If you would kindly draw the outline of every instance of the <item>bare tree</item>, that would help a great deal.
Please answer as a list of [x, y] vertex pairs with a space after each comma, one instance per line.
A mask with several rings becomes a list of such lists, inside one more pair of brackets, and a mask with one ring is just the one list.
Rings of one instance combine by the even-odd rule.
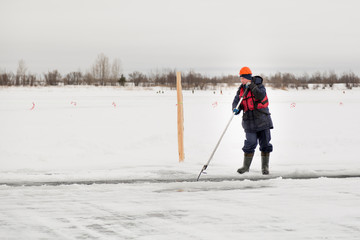
[[153, 82], [154, 82], [155, 85], [162, 86], [166, 86], [167, 84], [167, 80], [166, 73], [165, 71], [161, 72], [158, 70], [157, 69], [155, 73], [152, 73], [152, 77], [151, 77]]
[[360, 82], [360, 78], [353, 73], [354, 72], [348, 72], [350, 73], [345, 73], [339, 78], [339, 82], [345, 83], [347, 88], [350, 89], [352, 89], [354, 87], [358, 87]]
[[104, 86], [109, 79], [110, 75], [110, 69], [109, 58], [102, 53], [98, 55], [96, 60], [92, 68], [92, 74], [95, 79], [99, 82], [99, 84]]
[[167, 72], [165, 77], [166, 77], [168, 84], [168, 86], [172, 89], [176, 89], [176, 70], [174, 69], [175, 70], [170, 70]]
[[142, 83], [145, 83], [147, 81], [147, 77], [143, 74], [137, 71], [134, 72], [129, 74], [129, 81], [134, 83], [135, 86], [139, 86], [141, 82]]
[[312, 83], [322, 83], [322, 77], [320, 72], [318, 71], [314, 73], [313, 73], [311, 77], [310, 78], [309, 82]]
[[24, 60], [22, 59], [18, 62], [18, 66], [16, 74], [16, 81], [15, 85], [19, 86], [20, 85], [26, 85], [26, 74], [27, 68]]
[[37, 78], [36, 80], [36, 75], [34, 74], [28, 73], [26, 79], [28, 80], [26, 80], [28, 84], [28, 85], [33, 86], [36, 84]]
[[65, 77], [64, 80], [64, 84], [67, 85], [77, 85], [82, 84], [83, 76], [82, 78], [82, 73], [80, 72], [70, 72], [72, 73], [68, 73]]
[[115, 85], [120, 79], [120, 77], [122, 74], [122, 68], [120, 59], [114, 59], [112, 64], [111, 71], [111, 85]]
[[14, 85], [14, 81], [15, 77], [13, 73], [12, 72], [8, 73], [4, 72], [0, 74], [0, 85], [5, 86], [9, 86]]
[[326, 74], [326, 81], [331, 88], [332, 88], [335, 83], [338, 82], [338, 78], [335, 72], [334, 71], [332, 71], [330, 72], [328, 73], [330, 74]]
[[85, 84], [89, 85], [93, 85], [94, 81], [94, 77], [93, 76], [90, 72], [88, 72], [84, 75], [83, 79], [85, 83]]
[[49, 72], [46, 74], [44, 74], [45, 80], [46, 85], [58, 85], [61, 79], [61, 77], [60, 73], [56, 70], [55, 70], [51, 72]]

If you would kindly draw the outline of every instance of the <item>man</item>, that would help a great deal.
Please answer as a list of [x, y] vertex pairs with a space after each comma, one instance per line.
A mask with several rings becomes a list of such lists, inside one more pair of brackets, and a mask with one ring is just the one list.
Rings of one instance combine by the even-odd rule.
[[[238, 90], [232, 104], [232, 108], [235, 115], [239, 114], [242, 109], [243, 113], [242, 125], [246, 134], [246, 140], [245, 140], [243, 149], [244, 155], [243, 166], [236, 171], [241, 174], [248, 172], [258, 143], [258, 141], [260, 145], [262, 168], [262, 175], [269, 175], [269, 157], [274, 147], [270, 143], [271, 138], [270, 131], [273, 127], [272, 121], [268, 107], [269, 103], [264, 85], [262, 85], [263, 79], [259, 76], [252, 77], [252, 71], [247, 67], [242, 67], [240, 73], [241, 85]], [[243, 99], [238, 109], [236, 108], [242, 96]], [[243, 96], [245, 92], [247, 96]]]

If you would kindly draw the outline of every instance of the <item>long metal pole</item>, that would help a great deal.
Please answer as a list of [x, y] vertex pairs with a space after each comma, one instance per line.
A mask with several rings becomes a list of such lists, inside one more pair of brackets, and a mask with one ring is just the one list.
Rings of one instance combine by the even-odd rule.
[[[208, 161], [207, 162], [203, 167], [198, 176], [197, 181], [198, 181], [201, 175], [207, 168], [215, 153], [217, 149], [220, 144], [220, 143], [228, 128], [235, 114], [236, 113], [233, 113], [222, 134], [215, 147], [215, 148], [212, 153]], [[239, 102], [236, 107], [238, 109], [243, 99], [243, 97], [247, 95], [248, 91], [249, 88], [247, 87], [244, 93], [240, 99]]]

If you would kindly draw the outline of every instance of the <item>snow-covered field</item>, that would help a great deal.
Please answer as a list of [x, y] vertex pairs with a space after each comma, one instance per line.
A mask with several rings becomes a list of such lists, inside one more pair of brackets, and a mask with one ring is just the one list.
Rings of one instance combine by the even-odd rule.
[[[235, 171], [242, 163], [244, 134], [241, 125], [241, 117], [235, 117], [201, 181], [194, 181], [202, 167], [207, 161], [231, 115], [231, 105], [236, 89], [223, 89], [223, 95], [218, 91], [184, 91], [185, 137], [185, 163], [178, 163], [177, 141], [176, 92], [164, 89], [164, 93], [156, 93], [160, 89], [146, 90], [125, 90], [121, 88], [73, 87], [51, 88], [0, 88], [0, 239], [222, 239], [233, 238], [258, 239], [358, 239], [360, 235], [360, 166], [358, 153], [360, 126], [360, 89], [347, 90], [342, 86], [338, 86], [333, 90], [267, 90], [275, 129], [271, 132], [274, 151], [270, 158], [270, 179], [262, 179], [260, 171], [260, 152], [256, 152], [250, 173], [240, 176]], [[325, 178], [320, 176], [335, 177], [354, 176], [350, 178]]]

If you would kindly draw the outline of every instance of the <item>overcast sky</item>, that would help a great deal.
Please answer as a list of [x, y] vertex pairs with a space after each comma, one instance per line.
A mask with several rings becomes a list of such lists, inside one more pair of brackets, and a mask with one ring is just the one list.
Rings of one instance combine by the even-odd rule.
[[88, 71], [99, 53], [103, 53], [111, 59], [119, 58], [126, 74], [136, 70], [146, 73], [152, 70], [170, 68], [184, 71], [191, 69], [209, 75], [236, 74], [243, 65], [249, 66], [256, 73], [292, 72], [297, 74], [330, 71], [334, 71], [341, 74], [345, 71], [352, 71], [360, 75], [360, 1], [353, 0], [220, 0], [0, 0], [0, 70], [16, 71], [19, 59], [24, 59], [30, 72], [40, 74], [57, 68], [62, 74], [77, 70]]

